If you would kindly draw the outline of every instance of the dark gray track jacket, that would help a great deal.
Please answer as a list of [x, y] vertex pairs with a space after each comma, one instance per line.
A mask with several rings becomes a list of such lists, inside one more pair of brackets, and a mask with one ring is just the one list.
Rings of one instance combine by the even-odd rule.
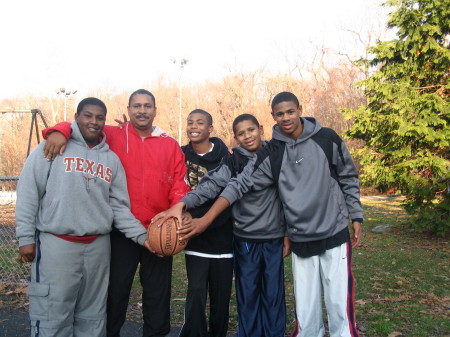
[[276, 125], [273, 129], [273, 138], [268, 145], [258, 152], [256, 160], [250, 161], [241, 174], [231, 180], [221, 195], [227, 199], [231, 204], [240, 199], [250, 190], [256, 191], [266, 188], [271, 185], [277, 186], [283, 207], [287, 225], [288, 237], [294, 242], [308, 242], [326, 239], [331, 237], [348, 227], [349, 219], [363, 219], [358, 174], [348, 150], [341, 138], [331, 129], [322, 127], [314, 118], [305, 118], [301, 117], [304, 128], [302, 135], [296, 141], [283, 135]]
[[[276, 186], [273, 184], [266, 188], [251, 192], [246, 194], [232, 205], [233, 224], [233, 234], [239, 238], [246, 240], [256, 240], [260, 241], [276, 239], [286, 236], [286, 230], [284, 216], [281, 203]], [[211, 199], [215, 199], [226, 186], [232, 177], [236, 177], [240, 173], [250, 160], [256, 156], [241, 147], [237, 147], [233, 149], [233, 154], [224, 157], [220, 166], [215, 169], [208, 172], [202, 179], [196, 189], [188, 193], [182, 200], [186, 204], [186, 208], [189, 209], [196, 207]]]

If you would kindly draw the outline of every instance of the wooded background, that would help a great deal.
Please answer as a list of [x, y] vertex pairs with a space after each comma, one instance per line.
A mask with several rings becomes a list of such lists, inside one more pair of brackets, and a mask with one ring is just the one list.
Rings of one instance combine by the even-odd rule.
[[[250, 73], [245, 73], [229, 70], [229, 75], [218, 81], [199, 84], [183, 84], [182, 89], [182, 144], [189, 142], [185, 133], [187, 114], [198, 107], [212, 113], [214, 121], [214, 136], [220, 137], [231, 148], [235, 145], [231, 126], [235, 117], [243, 113], [254, 114], [265, 128], [265, 139], [270, 139], [274, 122], [271, 116], [270, 102], [274, 95], [282, 91], [290, 91], [297, 95], [303, 106], [303, 115], [316, 117], [322, 125], [331, 127], [341, 134], [350, 128], [352, 121], [345, 120], [341, 112], [342, 108], [355, 109], [366, 102], [363, 93], [354, 86], [355, 82], [367, 78], [367, 72], [354, 65], [347, 57], [324, 50], [317, 50], [317, 60], [307, 64], [299, 58], [293, 65], [290, 73], [272, 75], [262, 68]], [[26, 113], [2, 113], [0, 117], [0, 176], [18, 176], [25, 159], [30, 129], [31, 115]], [[136, 89], [145, 88], [155, 95], [158, 112], [154, 124], [162, 128], [170, 135], [178, 140], [180, 84], [161, 77], [157, 81], [136, 86]], [[63, 120], [64, 110], [64, 98], [53, 94], [46, 97], [27, 96], [10, 98], [0, 101], [0, 109], [40, 109], [49, 125], [53, 125]], [[108, 109], [107, 122], [113, 125], [116, 118], [122, 119], [122, 115], [127, 113], [128, 98], [131, 92], [122, 92], [105, 88], [100, 88], [87, 95], [97, 97], [104, 101]], [[67, 96], [67, 120], [72, 121], [78, 102], [85, 97]], [[32, 149], [37, 143], [33, 137]], [[40, 130], [44, 126], [39, 120]], [[349, 147], [355, 146], [353, 141]]]

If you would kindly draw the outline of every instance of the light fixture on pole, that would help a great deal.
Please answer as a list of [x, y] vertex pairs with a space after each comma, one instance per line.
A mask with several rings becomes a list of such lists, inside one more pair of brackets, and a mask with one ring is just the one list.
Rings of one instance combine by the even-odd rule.
[[65, 91], [67, 90], [63, 87], [58, 90], [55, 92], [59, 95], [63, 95], [64, 99], [64, 121], [68, 120], [67, 119], [67, 98], [68, 96], [76, 94], [77, 90], [71, 91]]
[[171, 57], [170, 60], [172, 63], [179, 66], [178, 82], [179, 88], [179, 121], [178, 140], [181, 147], [182, 144], [182, 80], [181, 71], [188, 62], [188, 60], [183, 58], [179, 60], [174, 58], [175, 57]]

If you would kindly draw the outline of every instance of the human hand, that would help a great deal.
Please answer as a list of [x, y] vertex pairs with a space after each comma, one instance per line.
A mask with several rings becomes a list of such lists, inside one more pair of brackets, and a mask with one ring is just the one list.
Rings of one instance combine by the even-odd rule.
[[162, 223], [166, 220], [171, 217], [176, 217], [178, 220], [180, 225], [181, 224], [183, 220], [182, 218], [182, 214], [185, 203], [180, 201], [176, 204], [167, 210], [159, 213], [153, 217], [151, 221], [151, 225], [155, 225], [159, 227], [161, 227]]
[[189, 212], [185, 211], [183, 211], [182, 216], [182, 221], [180, 227], [181, 227], [186, 224], [190, 224], [191, 223], [193, 218], [192, 219], [192, 215]]
[[291, 243], [288, 237], [284, 237], [283, 248], [283, 258], [285, 258], [291, 254]]
[[165, 257], [162, 255], [160, 255], [155, 252], [151, 247], [147, 238], [144, 243], [144, 247], [152, 253], [159, 257]]
[[44, 157], [48, 160], [54, 160], [58, 154], [62, 155], [66, 149], [67, 141], [66, 137], [60, 132], [58, 131], [54, 131], [49, 134], [48, 134], [46, 142], [43, 149]]
[[353, 223], [352, 221], [353, 233], [351, 239], [352, 248], [355, 248], [361, 244], [362, 228], [361, 222], [355, 221]]
[[123, 116], [122, 114], [123, 120], [115, 119], [114, 120], [117, 124], [118, 122], [118, 127], [121, 128], [122, 128], [123, 124], [127, 123], [128, 119], [127, 121], [127, 117], [124, 113]]
[[194, 218], [196, 219], [191, 219], [191, 221], [187, 223], [183, 223], [181, 227], [179, 228], [177, 232], [180, 235], [179, 240], [187, 240], [191, 239], [191, 238], [199, 235], [205, 231], [208, 228], [209, 224], [204, 218]]
[[34, 259], [36, 255], [36, 245], [34, 244], [30, 244], [26, 245], [19, 247], [19, 252], [18, 261], [22, 263], [28, 262], [32, 262]]

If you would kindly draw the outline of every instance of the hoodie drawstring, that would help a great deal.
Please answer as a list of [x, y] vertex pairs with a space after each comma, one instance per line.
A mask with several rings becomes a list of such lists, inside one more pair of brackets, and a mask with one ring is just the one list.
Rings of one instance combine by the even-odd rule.
[[129, 152], [129, 138], [128, 131], [129, 123], [127, 123], [126, 126], [126, 151], [128, 155]]
[[[97, 181], [98, 175], [96, 174], [95, 173], [93, 178], [91, 178], [83, 173], [83, 177], [85, 180], [85, 186], [88, 193], [90, 193], [90, 180], [93, 179], [95, 184]], [[94, 150], [96, 154], [96, 158], [95, 163], [99, 164], [99, 149], [97, 148], [92, 149]], [[88, 158], [89, 147], [86, 144], [86, 153], [85, 158]]]

